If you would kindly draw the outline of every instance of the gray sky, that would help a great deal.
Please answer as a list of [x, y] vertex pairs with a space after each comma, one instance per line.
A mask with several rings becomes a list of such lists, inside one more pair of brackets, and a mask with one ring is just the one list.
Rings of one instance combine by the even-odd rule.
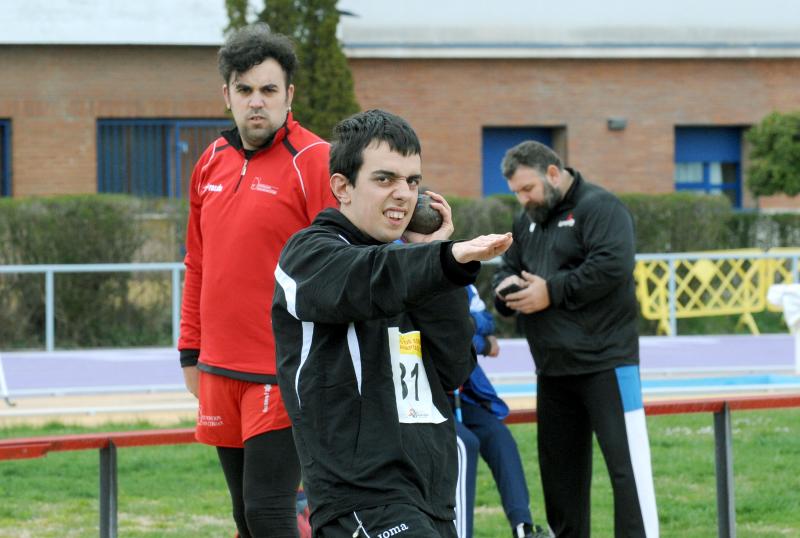
[[[630, 47], [746, 47], [800, 50], [800, 0], [561, 0], [557, 2], [540, 0], [340, 0], [339, 7], [358, 16], [341, 18], [340, 34], [350, 54], [368, 55], [368, 51], [391, 50], [403, 55], [413, 48], [446, 49], [520, 49]], [[138, 0], [132, 3], [113, 0], [0, 0], [0, 43], [187, 44], [218, 45], [222, 40], [222, 31], [227, 22], [223, 0]], [[250, 0], [256, 10], [264, 0]]]

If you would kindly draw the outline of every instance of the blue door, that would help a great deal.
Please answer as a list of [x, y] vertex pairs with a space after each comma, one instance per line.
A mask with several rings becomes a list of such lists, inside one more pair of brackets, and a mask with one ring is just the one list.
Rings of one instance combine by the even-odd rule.
[[484, 127], [483, 132], [483, 143], [482, 154], [483, 160], [482, 173], [482, 195], [487, 196], [493, 194], [510, 194], [507, 183], [501, 172], [501, 162], [507, 150], [524, 141], [530, 140], [539, 142], [552, 148], [552, 129], [548, 128], [524, 127]]

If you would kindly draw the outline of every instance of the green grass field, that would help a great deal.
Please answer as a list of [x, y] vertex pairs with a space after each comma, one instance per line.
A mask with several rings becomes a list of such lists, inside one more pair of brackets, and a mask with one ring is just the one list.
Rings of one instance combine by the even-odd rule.
[[[127, 448], [118, 451], [119, 477], [119, 535], [125, 537], [232, 537], [234, 527], [230, 517], [227, 493], [213, 448], [197, 445]], [[733, 414], [735, 482], [738, 535], [742, 537], [800, 537], [800, 409], [760, 411], [738, 411]], [[53, 453], [42, 459], [0, 461], [0, 537], [97, 537], [98, 519], [98, 451], [88, 451]], [[662, 537], [713, 537], [717, 536], [713, 422], [711, 414], [649, 417], [648, 421]], [[480, 463], [475, 521], [475, 538], [500, 538], [511, 537], [489, 469]], [[593, 489], [593, 537], [613, 537], [612, 503], [608, 478], [598, 449], [596, 448]], [[532, 424], [511, 427], [523, 454], [531, 496], [531, 509], [537, 522], [544, 519], [535, 448], [535, 428]], [[149, 424], [107, 425], [100, 428], [77, 428], [53, 424], [43, 427], [20, 427], [0, 428], [0, 438], [144, 428]]]

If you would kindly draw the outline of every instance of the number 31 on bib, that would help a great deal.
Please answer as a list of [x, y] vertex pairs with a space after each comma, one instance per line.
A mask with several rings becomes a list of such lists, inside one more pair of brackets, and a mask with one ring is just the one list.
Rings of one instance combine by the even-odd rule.
[[400, 333], [397, 327], [388, 328], [389, 343], [396, 401], [399, 421], [403, 423], [440, 423], [446, 420], [433, 403], [431, 389], [422, 359], [421, 344], [421, 336], [419, 331]]

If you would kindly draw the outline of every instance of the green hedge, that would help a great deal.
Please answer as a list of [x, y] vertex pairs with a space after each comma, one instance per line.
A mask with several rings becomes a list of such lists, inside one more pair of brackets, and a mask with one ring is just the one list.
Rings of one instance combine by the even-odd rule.
[[800, 247], [800, 213], [768, 214], [752, 212], [748, 213], [735, 213], [728, 219], [727, 226], [728, 235], [726, 248], [760, 248], [764, 250], [775, 247]]
[[[132, 262], [147, 243], [143, 217], [147, 213], [148, 202], [130, 197], [100, 195], [87, 195], [45, 198], [0, 199], [0, 264], [60, 264]], [[55, 316], [56, 346], [61, 347], [80, 347], [167, 344], [170, 336], [169, 276], [164, 273], [111, 273], [55, 274]], [[45, 313], [44, 274], [12, 274], [0, 276], [0, 348], [42, 347], [44, 339]]]
[[[760, 248], [765, 250], [773, 247], [800, 246], [800, 213], [765, 213], [738, 211], [732, 209], [727, 198], [721, 195], [703, 196], [687, 193], [668, 193], [664, 194], [620, 194], [620, 198], [633, 214], [636, 231], [636, 252], [641, 253], [667, 253], [746, 248]], [[520, 209], [513, 195], [496, 195], [481, 200], [454, 198], [448, 200], [453, 210], [456, 238], [462, 239], [481, 234], [511, 231], [513, 218]]]
[[630, 194], [621, 195], [620, 198], [633, 214], [636, 232], [636, 252], [644, 253], [682, 252], [717, 249], [727, 241], [727, 222], [732, 213], [728, 200], [721, 196], [699, 196], [687, 193], [672, 193], [658, 195]]
[[[0, 264], [22, 264], [180, 261], [182, 257], [187, 213], [186, 202], [107, 195], [87, 195], [28, 199], [0, 199]], [[170, 277], [169, 273], [134, 273], [56, 274], [56, 345], [62, 347], [169, 345], [171, 338]], [[619, 196], [635, 216], [638, 252], [662, 253], [754, 247], [761, 248], [800, 246], [800, 214], [770, 214], [733, 211], [724, 197], [677, 193], [653, 195], [629, 194]], [[0, 276], [0, 349], [44, 346], [44, 275], [16, 274]], [[455, 237], [461, 239], [483, 234], [510, 231], [514, 216], [520, 209], [513, 195], [499, 195], [481, 199], [449, 198], [456, 229]], [[707, 322], [712, 332], [725, 332], [723, 325], [734, 331], [735, 317], [720, 320], [687, 320], [679, 329], [680, 334], [704, 332]], [[491, 303], [492, 292], [490, 282], [494, 267], [485, 267], [477, 283], [482, 296]], [[515, 335], [513, 320], [497, 318], [501, 336]], [[652, 333], [653, 325], [642, 322], [643, 334]], [[774, 326], [781, 330], [779, 321], [772, 320]]]

